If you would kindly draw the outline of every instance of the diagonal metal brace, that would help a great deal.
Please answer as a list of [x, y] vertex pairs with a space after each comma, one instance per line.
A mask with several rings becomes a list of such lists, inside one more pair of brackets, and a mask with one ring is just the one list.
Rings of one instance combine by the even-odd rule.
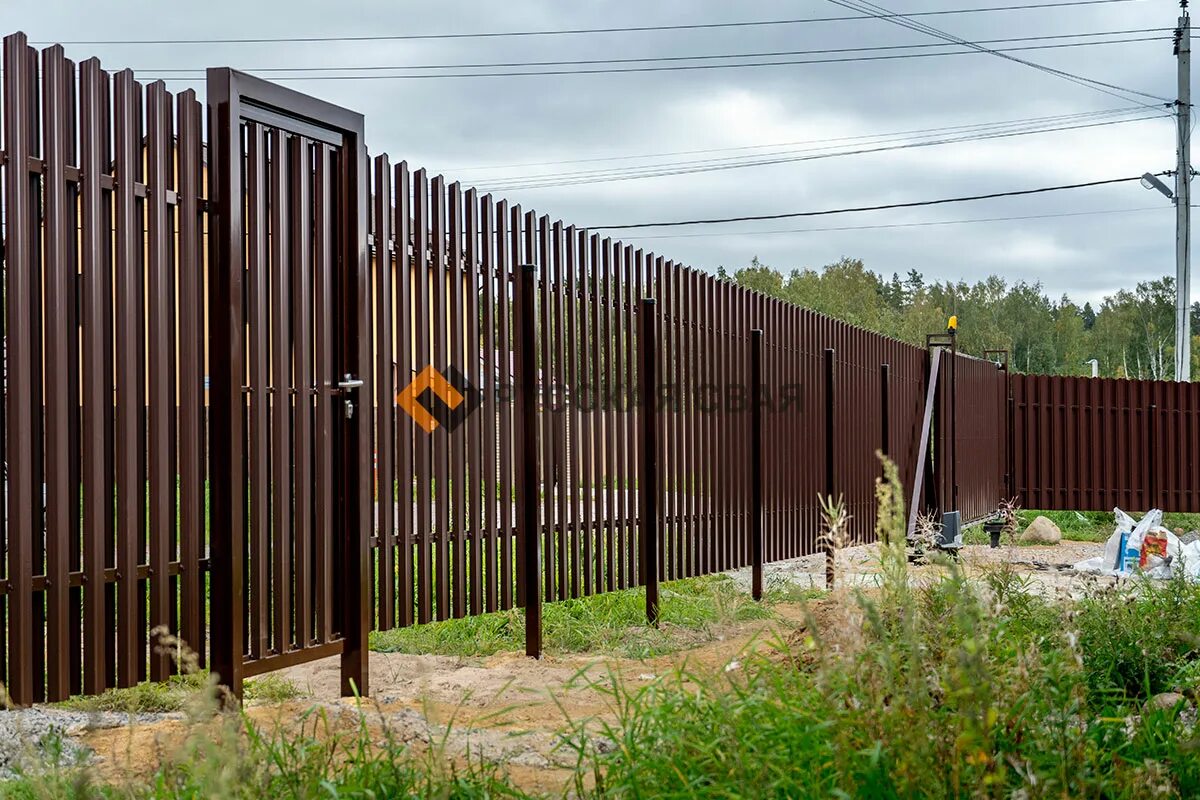
[[943, 350], [935, 347], [931, 352], [930, 378], [926, 394], [926, 399], [920, 437], [912, 492], [909, 505], [909, 514], [906, 535], [909, 539], [914, 536], [918, 512], [918, 500], [922, 495], [925, 463], [927, 459], [933, 408], [936, 400], [941, 357]]

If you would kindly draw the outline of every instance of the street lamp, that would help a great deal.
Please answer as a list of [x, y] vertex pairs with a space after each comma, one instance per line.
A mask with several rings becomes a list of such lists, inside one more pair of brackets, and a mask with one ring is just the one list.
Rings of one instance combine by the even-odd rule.
[[1097, 378], [1099, 365], [1098, 359], [1094, 358], [1083, 362], [1086, 364], [1090, 364], [1092, 373], [1091, 376], [1093, 378]]
[[[1180, 144], [1179, 148], [1180, 168], [1175, 172], [1178, 197], [1154, 175], [1146, 172], [1141, 178], [1142, 187], [1156, 190], [1173, 202], [1176, 208], [1176, 329], [1175, 380], [1185, 382], [1190, 381], [1191, 366], [1190, 293], [1191, 284], [1190, 263], [1190, 180], [1192, 173], [1188, 162], [1188, 145], [1183, 133], [1184, 117], [1180, 116]], [[1180, 82], [1183, 87], [1184, 75], [1181, 71]]]
[[1145, 173], [1141, 178], [1140, 183], [1144, 188], [1157, 190], [1161, 193], [1168, 199], [1174, 201], [1174, 195], [1170, 188], [1166, 185], [1154, 175], [1150, 173]]

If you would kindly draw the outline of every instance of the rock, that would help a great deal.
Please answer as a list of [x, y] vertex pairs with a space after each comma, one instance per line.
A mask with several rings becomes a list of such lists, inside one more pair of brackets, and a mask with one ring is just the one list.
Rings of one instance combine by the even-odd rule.
[[614, 752], [618, 749], [616, 742], [609, 738], [605, 737], [596, 737], [591, 741], [596, 752], [600, 754], [606, 754]]
[[1151, 697], [1146, 703], [1144, 707], [1144, 711], [1158, 710], [1170, 710], [1175, 708], [1181, 703], [1186, 701], [1185, 696], [1177, 692], [1164, 692]]
[[1038, 544], [1051, 545], [1058, 544], [1062, 539], [1061, 530], [1048, 518], [1039, 515], [1030, 524], [1021, 535], [1019, 539], [1019, 544]]

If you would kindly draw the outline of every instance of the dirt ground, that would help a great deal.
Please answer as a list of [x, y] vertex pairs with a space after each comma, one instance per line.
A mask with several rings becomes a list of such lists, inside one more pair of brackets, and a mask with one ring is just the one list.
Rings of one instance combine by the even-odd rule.
[[[501, 764], [513, 780], [528, 790], [559, 792], [571, 778], [577, 755], [563, 743], [564, 733], [585, 720], [593, 747], [611, 746], [603, 727], [618, 720], [610, 690], [615, 677], [628, 691], [682, 666], [699, 675], [736, 670], [749, 653], [788, 639], [813, 614], [831, 621], [837, 617], [838, 594], [806, 603], [775, 603], [775, 618], [743, 623], [717, 631], [715, 640], [680, 652], [643, 661], [590, 655], [548, 655], [536, 663], [515, 652], [479, 659], [377, 652], [370, 655], [372, 698], [360, 702], [339, 698], [338, 660], [333, 658], [290, 668], [280, 673], [303, 691], [304, 697], [283, 704], [248, 708], [249, 717], [261, 726], [294, 730], [305, 711], [322, 708], [334, 729], [351, 730], [363, 714], [374, 736], [386, 726], [396, 737], [418, 748], [439, 747], [452, 759], [470, 756]], [[151, 772], [161, 758], [171, 753], [188, 732], [188, 723], [177, 716], [157, 722], [80, 731], [77, 738], [95, 753], [97, 766], [110, 778]], [[1103, 550], [1100, 543], [1064, 542], [1056, 546], [990, 548], [975, 546], [965, 548], [961, 559], [969, 573], [988, 563], [1013, 563], [1035, 589], [1050, 595], [1080, 591], [1084, 578], [1063, 568]], [[767, 567], [767, 587], [785, 583], [821, 587], [824, 581], [824, 555], [815, 555]], [[843, 587], [870, 586], [876, 577], [875, 548], [867, 546], [843, 550], [838, 557], [838, 579]], [[915, 566], [915, 580], [934, 573], [938, 567]], [[749, 573], [741, 570], [734, 579], [749, 581]]]

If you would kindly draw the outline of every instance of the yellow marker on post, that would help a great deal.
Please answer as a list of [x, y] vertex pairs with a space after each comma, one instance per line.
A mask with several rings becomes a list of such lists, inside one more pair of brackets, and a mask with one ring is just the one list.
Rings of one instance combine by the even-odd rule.
[[957, 315], [951, 315], [948, 321], [947, 330], [947, 334], [953, 335], [956, 333], [958, 322]]

